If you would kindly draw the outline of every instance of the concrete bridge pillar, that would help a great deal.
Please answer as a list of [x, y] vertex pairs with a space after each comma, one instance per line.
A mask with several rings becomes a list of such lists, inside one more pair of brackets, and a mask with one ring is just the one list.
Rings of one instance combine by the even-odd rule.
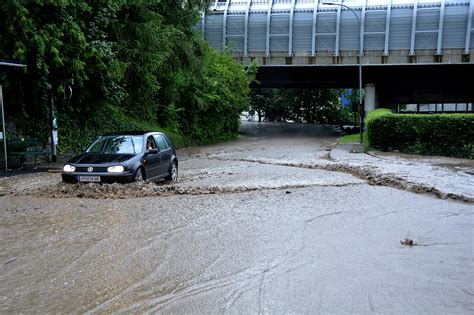
[[375, 84], [366, 84], [365, 87], [365, 104], [364, 102], [365, 107], [365, 111], [368, 112], [377, 108], [377, 98]]

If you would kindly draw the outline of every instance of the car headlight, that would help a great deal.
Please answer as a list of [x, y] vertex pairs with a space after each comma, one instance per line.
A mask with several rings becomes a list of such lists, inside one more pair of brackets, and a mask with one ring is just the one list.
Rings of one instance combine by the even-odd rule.
[[74, 172], [75, 170], [75, 166], [74, 166], [67, 164], [63, 167], [63, 171], [66, 172]]
[[124, 172], [124, 167], [122, 166], [112, 166], [107, 168], [107, 171], [111, 173], [119, 173]]

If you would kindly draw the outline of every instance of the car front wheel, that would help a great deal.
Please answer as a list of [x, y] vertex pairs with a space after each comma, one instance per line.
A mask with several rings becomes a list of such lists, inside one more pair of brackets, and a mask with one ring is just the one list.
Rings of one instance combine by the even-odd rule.
[[140, 166], [135, 173], [134, 180], [135, 182], [139, 182], [144, 180], [144, 177], [143, 170]]

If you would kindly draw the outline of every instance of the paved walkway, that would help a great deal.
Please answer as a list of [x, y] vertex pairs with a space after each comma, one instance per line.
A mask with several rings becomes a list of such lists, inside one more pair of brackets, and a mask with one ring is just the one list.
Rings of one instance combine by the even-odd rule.
[[474, 202], [474, 160], [461, 159], [441, 157], [428, 157], [409, 155], [398, 153], [375, 152], [359, 153], [358, 145], [354, 144], [348, 144], [346, 145], [337, 145], [330, 153], [331, 160], [338, 165], [343, 165], [349, 167], [352, 171], [359, 170], [361, 175], [376, 184], [398, 186], [401, 188], [417, 192], [428, 192], [435, 193], [438, 197], [445, 198], [461, 199], [470, 202]]

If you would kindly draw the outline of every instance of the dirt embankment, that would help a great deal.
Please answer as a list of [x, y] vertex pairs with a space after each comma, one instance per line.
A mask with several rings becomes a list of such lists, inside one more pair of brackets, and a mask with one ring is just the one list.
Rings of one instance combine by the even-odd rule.
[[378, 185], [396, 188], [420, 194], [431, 194], [441, 199], [447, 199], [459, 201], [467, 203], [474, 203], [474, 199], [461, 195], [450, 193], [444, 193], [438, 189], [429, 186], [416, 183], [412, 183], [402, 178], [397, 177], [397, 176], [381, 174], [375, 171], [370, 169], [351, 166], [338, 164], [332, 164], [330, 165], [325, 165], [322, 169], [349, 173], [367, 181], [371, 185]]

